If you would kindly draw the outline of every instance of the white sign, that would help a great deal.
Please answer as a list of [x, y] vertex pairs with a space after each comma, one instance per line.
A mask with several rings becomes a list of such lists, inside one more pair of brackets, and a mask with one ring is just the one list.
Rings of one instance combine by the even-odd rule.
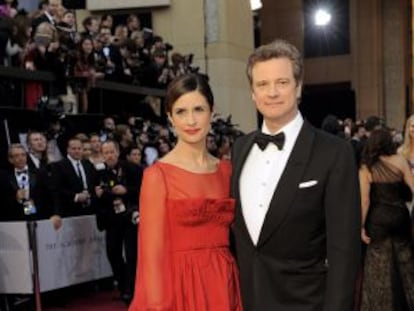
[[15, 293], [28, 294], [33, 293], [31, 261], [29, 249], [29, 244], [27, 227], [25, 222], [9, 222], [5, 223], [0, 223], [0, 293], [10, 294]]
[[[37, 236], [40, 290], [42, 292], [111, 276], [112, 272], [106, 254], [105, 240], [104, 233], [97, 230], [95, 216], [81, 216], [77, 217], [64, 218], [62, 228], [56, 232], [49, 220], [37, 221]], [[33, 293], [31, 270], [32, 272], [26, 224], [25, 222], [14, 222], [12, 223], [0, 223], [0, 274], [0, 293]]]

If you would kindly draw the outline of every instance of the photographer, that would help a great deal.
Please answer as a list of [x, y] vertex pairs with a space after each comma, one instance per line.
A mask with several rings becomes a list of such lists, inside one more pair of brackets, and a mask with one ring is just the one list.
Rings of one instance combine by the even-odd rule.
[[[131, 300], [134, 286], [136, 265], [137, 239], [137, 227], [139, 212], [138, 202], [139, 192], [142, 176], [142, 168], [131, 163], [123, 162], [119, 161], [119, 146], [115, 141], [109, 140], [102, 144], [102, 153], [105, 163], [105, 169], [98, 172], [98, 186], [95, 187], [96, 200], [94, 203], [97, 213], [97, 223], [99, 230], [105, 230], [106, 234], [106, 239], [107, 255], [122, 299], [127, 303]], [[125, 247], [125, 259], [123, 255], [123, 247]]]
[[168, 66], [167, 61], [167, 57], [166, 53], [164, 49], [159, 48], [154, 51], [152, 55], [152, 61], [144, 70], [143, 79], [142, 84], [145, 86], [164, 89], [173, 78], [172, 73]]

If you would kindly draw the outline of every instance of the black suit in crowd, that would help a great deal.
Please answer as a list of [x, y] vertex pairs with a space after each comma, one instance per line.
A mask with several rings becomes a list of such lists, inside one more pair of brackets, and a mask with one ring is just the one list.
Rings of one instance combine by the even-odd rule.
[[25, 177], [29, 185], [30, 198], [33, 202], [36, 209], [36, 213], [32, 215], [25, 215], [23, 202], [18, 201], [16, 198], [17, 191], [21, 188], [16, 177], [14, 168], [0, 172], [0, 186], [4, 201], [0, 210], [0, 221], [19, 221], [43, 219], [49, 217], [48, 204], [48, 200], [41, 188], [41, 182], [39, 181], [39, 177], [37, 173], [30, 170], [28, 170]]
[[[235, 142], [232, 154], [233, 169], [232, 184], [232, 195], [237, 201], [235, 222], [233, 229], [237, 260], [239, 264], [242, 296], [244, 311], [352, 311], [354, 285], [360, 260], [360, 202], [358, 176], [351, 146], [346, 141], [315, 129], [305, 121], [273, 195], [256, 245], [254, 244], [248, 231], [241, 207], [240, 198], [239, 179], [246, 159], [254, 143], [254, 139], [258, 131], [242, 137]], [[307, 181], [312, 181], [312, 187], [299, 187]]]
[[44, 22], [54, 25], [55, 23], [49, 19], [45, 13], [42, 14], [33, 20], [32, 25], [33, 30], [32, 33], [35, 33], [36, 29], [40, 24]]
[[85, 188], [82, 180], [79, 176], [72, 164], [68, 158], [65, 158], [52, 164], [51, 184], [53, 185], [53, 194], [54, 213], [64, 217], [94, 214], [94, 210], [92, 206], [92, 201], [88, 204], [77, 202], [74, 201], [77, 193], [87, 190], [91, 196], [94, 195], [94, 188], [96, 184], [97, 173], [92, 163], [85, 160], [81, 160], [86, 179], [86, 189]]
[[[134, 211], [139, 211], [138, 200], [140, 187], [142, 179], [142, 167], [126, 162], [119, 162], [114, 169], [107, 168], [98, 172], [98, 184], [104, 188], [104, 194], [95, 201], [98, 229], [106, 231], [106, 239], [107, 255], [110, 263], [121, 294], [130, 295], [134, 292], [134, 287], [137, 256], [137, 225], [133, 223], [132, 219]], [[117, 185], [122, 185], [126, 187], [127, 193], [122, 196], [116, 196], [110, 190]], [[114, 201], [118, 202], [119, 198], [125, 207], [125, 211], [117, 213], [114, 206]], [[123, 245], [125, 248], [125, 260], [123, 257]]]

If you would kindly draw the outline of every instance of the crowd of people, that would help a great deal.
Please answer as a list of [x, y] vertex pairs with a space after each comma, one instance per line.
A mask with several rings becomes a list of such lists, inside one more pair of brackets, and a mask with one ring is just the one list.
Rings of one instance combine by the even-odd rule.
[[192, 65], [193, 54], [185, 55], [173, 50], [173, 46], [147, 27], [142, 27], [139, 17], [132, 13], [123, 22], [115, 25], [113, 16], [109, 14], [99, 16], [89, 15], [81, 21], [83, 29], [78, 29], [75, 11], [65, 9], [60, 0], [46, 0], [41, 2], [37, 11], [29, 13], [19, 9], [17, 0], [1, 0], [0, 5], [0, 65], [21, 67], [30, 70], [47, 71], [55, 74], [56, 80], [51, 85], [30, 81], [25, 84], [25, 103], [27, 108], [34, 109], [42, 95], [57, 97], [73, 93], [77, 95], [78, 108], [73, 106], [70, 112], [88, 112], [88, 91], [98, 78], [159, 89], [164, 89], [172, 79], [185, 73], [198, 71], [198, 67]]
[[[111, 116], [103, 117], [101, 128], [92, 133], [78, 133], [75, 127], [64, 119], [56, 119], [52, 121], [47, 132], [32, 130], [27, 133], [26, 141], [13, 143], [9, 146], [8, 155], [9, 165], [2, 165], [4, 169], [0, 174], [1, 191], [4, 195], [5, 203], [0, 215], [0, 221], [11, 221], [45, 219], [50, 219], [57, 231], [61, 226], [63, 217], [86, 215], [96, 215], [98, 229], [106, 231], [106, 241], [108, 258], [114, 273], [122, 299], [129, 303], [133, 291], [137, 246], [138, 199], [142, 170], [151, 165], [170, 151], [176, 143], [176, 137], [173, 132], [171, 126], [145, 120], [131, 116], [124, 120]], [[242, 134], [231, 122], [231, 118], [225, 119], [216, 114], [209, 135], [209, 152], [221, 158], [230, 158], [231, 141]], [[122, 256], [124, 247], [126, 257]]]
[[[3, 221], [49, 218], [58, 231], [63, 217], [96, 213], [97, 227], [106, 232], [107, 255], [121, 296], [130, 306], [130, 310], [227, 310], [263, 311], [279, 309], [308, 311], [355, 310], [414, 310], [414, 256], [409, 208], [414, 190], [414, 117], [408, 118], [404, 133], [387, 127], [385, 121], [375, 115], [363, 121], [341, 120], [331, 115], [326, 117], [319, 131], [304, 119], [299, 110], [299, 101], [303, 80], [303, 62], [297, 49], [285, 40], [277, 40], [255, 50], [248, 59], [247, 74], [256, 108], [264, 117], [261, 129], [245, 135], [232, 124], [231, 118], [226, 119], [213, 114], [214, 98], [207, 80], [202, 75], [187, 73], [177, 76], [168, 84], [166, 102], [169, 126], [133, 117], [120, 121], [108, 116], [102, 120], [102, 128], [93, 133], [77, 133], [75, 129], [57, 119], [47, 135], [33, 130], [27, 134], [27, 144], [10, 144], [8, 157], [11, 167], [0, 175], [2, 191], [8, 200], [1, 216]], [[80, 36], [86, 50], [92, 51], [94, 32], [107, 29], [105, 16], [100, 21], [92, 17], [85, 24], [86, 34]], [[160, 51], [156, 48], [152, 54], [155, 59]]]

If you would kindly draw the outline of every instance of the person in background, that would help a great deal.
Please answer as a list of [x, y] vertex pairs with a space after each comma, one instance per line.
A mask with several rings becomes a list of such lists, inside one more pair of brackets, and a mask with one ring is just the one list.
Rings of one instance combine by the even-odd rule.
[[82, 141], [78, 138], [70, 138], [67, 144], [67, 157], [54, 164], [52, 168], [51, 182], [54, 188], [52, 194], [55, 206], [55, 214], [63, 217], [95, 214], [92, 206], [92, 195], [94, 195], [94, 188], [96, 184], [96, 172], [92, 164], [89, 161], [82, 159], [83, 151]]
[[99, 170], [104, 169], [104, 159], [101, 152], [101, 142], [99, 134], [95, 133], [91, 133], [90, 136], [89, 140], [91, 145], [91, 155], [89, 156], [89, 160], [94, 166], [96, 170]]
[[361, 201], [362, 223], [361, 236], [362, 240], [367, 246], [362, 283], [361, 311], [414, 310], [414, 254], [412, 244], [410, 217], [405, 202], [411, 200], [414, 189], [414, 179], [406, 159], [397, 153], [390, 132], [386, 129], [378, 129], [372, 131], [367, 141], [363, 152], [362, 163], [359, 174], [361, 193]]
[[46, 136], [41, 132], [33, 130], [28, 132], [27, 136], [28, 156], [28, 165], [31, 170], [38, 170], [45, 167], [48, 163], [47, 152], [47, 143]]
[[229, 249], [229, 229], [234, 217], [234, 202], [230, 197], [230, 181], [231, 167], [229, 161], [222, 161], [209, 154], [206, 147], [206, 138], [209, 131], [214, 102], [213, 94], [206, 80], [199, 75], [190, 74], [181, 76], [169, 85], [166, 98], [167, 113], [178, 137], [177, 144], [169, 153], [145, 170], [140, 199], [140, 222], [138, 250], [138, 268], [134, 299], [128, 311], [155, 310], [242, 311], [237, 275], [238, 275], [236, 263]]
[[47, 203], [47, 197], [42, 196], [42, 192], [39, 186], [39, 181], [35, 169], [29, 169], [27, 162], [27, 154], [22, 144], [10, 144], [8, 151], [8, 160], [12, 167], [10, 169], [0, 173], [0, 181], [2, 189], [2, 199], [4, 199], [0, 214], [0, 221], [17, 221], [43, 219], [48, 217]]
[[120, 152], [118, 143], [112, 140], [108, 140], [102, 143], [101, 151], [104, 158], [105, 169], [98, 171], [98, 181], [95, 190], [96, 197], [94, 203], [96, 209], [97, 225], [99, 230], [105, 231], [106, 247], [107, 255], [117, 284], [120, 297], [126, 304], [130, 303], [134, 290], [137, 255], [137, 226], [139, 219], [139, 208], [138, 199], [142, 176], [142, 167], [119, 159]]
[[414, 176], [414, 115], [411, 115], [407, 120], [405, 125], [404, 138], [403, 144], [399, 147], [397, 151], [401, 155], [406, 159], [412, 173]]
[[126, 156], [127, 161], [136, 165], [142, 165], [142, 152], [137, 145], [132, 145], [127, 149]]

